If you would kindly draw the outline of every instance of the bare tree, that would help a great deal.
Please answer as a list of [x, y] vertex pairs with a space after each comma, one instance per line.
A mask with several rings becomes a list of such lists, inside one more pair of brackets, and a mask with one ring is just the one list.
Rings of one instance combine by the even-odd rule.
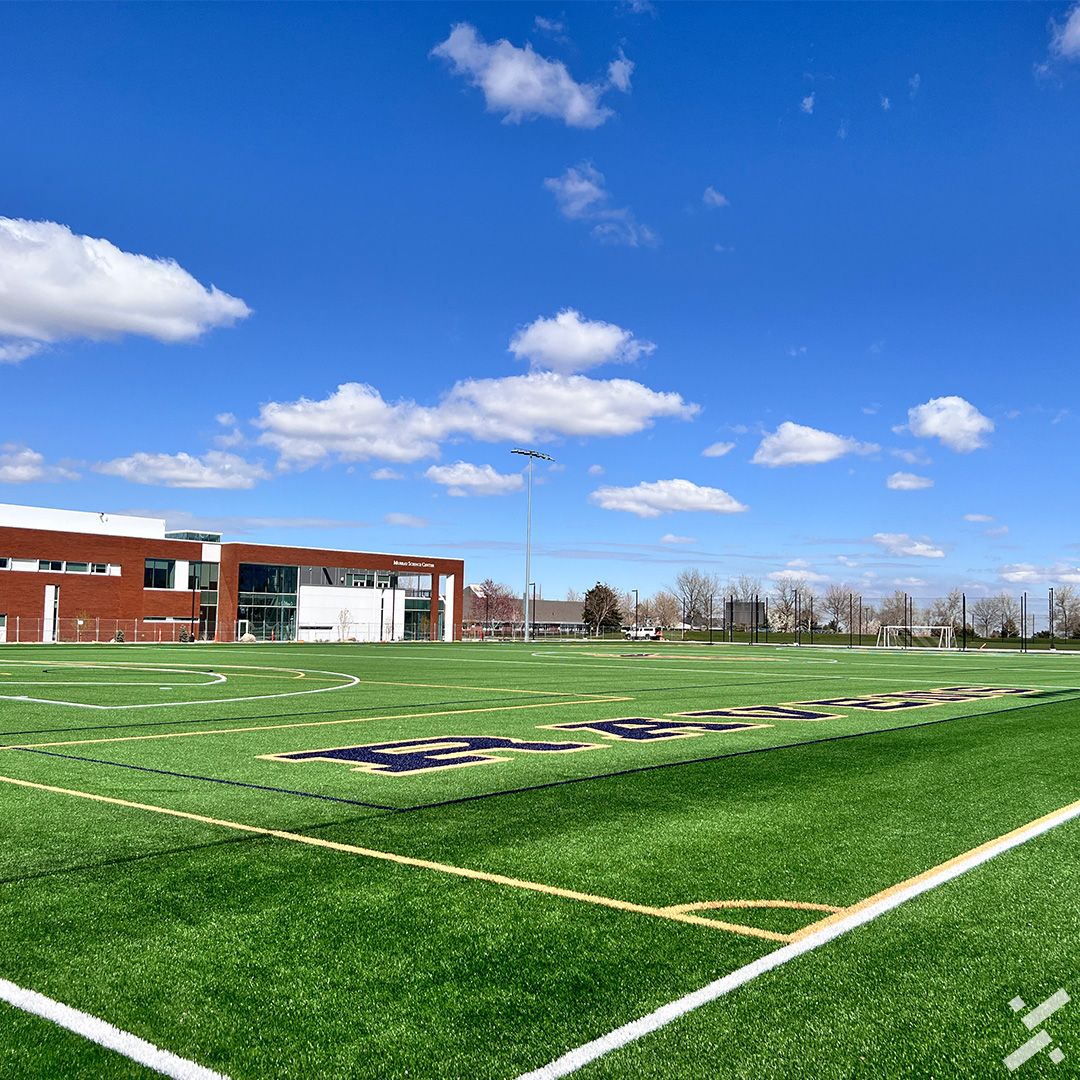
[[639, 598], [638, 613], [638, 619], [639, 625], [650, 626], [658, 625], [656, 610], [656, 606], [653, 598], [645, 597]]
[[508, 586], [488, 578], [481, 582], [477, 588], [477, 600], [473, 616], [481, 620], [483, 625], [490, 630], [507, 623], [512, 624], [521, 618], [522, 605]]
[[927, 610], [926, 615], [927, 622], [932, 625], [945, 626], [950, 626], [957, 630], [962, 629], [963, 607], [963, 595], [961, 589], [953, 588], [945, 598], [938, 598], [931, 603]]
[[569, 602], [583, 602], [583, 594], [578, 590], [572, 587], [567, 589], [565, 600]]
[[793, 630], [795, 625], [796, 597], [801, 588], [805, 588], [805, 582], [800, 579], [785, 576], [778, 579], [775, 583], [769, 608], [770, 622], [774, 629], [783, 632], [789, 632]]
[[1000, 627], [1000, 602], [998, 597], [982, 597], [969, 610], [973, 628], [980, 638], [989, 638], [994, 629]]
[[879, 601], [878, 610], [878, 618], [881, 626], [906, 626], [908, 622], [908, 612], [907, 608], [908, 598], [906, 593], [898, 589], [892, 596], [883, 598]]
[[707, 601], [712, 585], [707, 575], [694, 568], [689, 568], [680, 572], [676, 577], [673, 590], [681, 603], [683, 615], [683, 622], [691, 626], [700, 621], [707, 609]]
[[650, 599], [649, 603], [653, 613], [654, 625], [665, 627], [673, 627], [680, 621], [681, 607], [679, 598], [669, 590], [661, 590]]
[[1054, 593], [1054, 609], [1055, 631], [1058, 636], [1065, 637], [1075, 636], [1080, 625], [1080, 596], [1073, 584], [1065, 584], [1055, 588]]
[[338, 641], [345, 641], [352, 621], [351, 610], [344, 608], [338, 612]]
[[839, 632], [847, 627], [847, 622], [851, 605], [852, 591], [849, 586], [842, 584], [837, 584], [828, 586], [821, 601], [822, 612], [829, 618], [824, 627], [835, 632]]
[[1015, 637], [1018, 632], [1019, 604], [1015, 598], [1003, 591], [996, 599], [998, 603], [999, 624], [998, 629], [1002, 637]]
[[747, 602], [752, 601], [764, 595], [760, 579], [744, 574], [742, 574], [734, 578], [729, 579], [721, 591], [725, 599], [733, 598], [737, 600]]

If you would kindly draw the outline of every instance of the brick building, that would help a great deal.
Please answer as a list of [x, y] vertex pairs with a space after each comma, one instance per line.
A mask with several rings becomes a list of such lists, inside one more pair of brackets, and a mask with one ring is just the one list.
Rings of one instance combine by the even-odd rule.
[[460, 638], [464, 563], [457, 559], [228, 542], [215, 532], [168, 531], [160, 519], [0, 504], [0, 642], [114, 640], [119, 632], [125, 641], [238, 640], [247, 633], [259, 640], [320, 641], [456, 640]]

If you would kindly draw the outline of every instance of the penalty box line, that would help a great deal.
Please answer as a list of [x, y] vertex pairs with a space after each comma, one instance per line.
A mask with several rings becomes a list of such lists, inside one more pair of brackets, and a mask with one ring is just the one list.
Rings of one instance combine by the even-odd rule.
[[519, 1076], [516, 1080], [554, 1080], [572, 1074], [586, 1065], [663, 1027], [675, 1020], [818, 948], [923, 894], [961, 876], [998, 856], [1080, 816], [1080, 804], [1078, 800], [920, 874], [888, 888], [795, 934], [793, 941], [715, 981], [609, 1033], [573, 1049], [546, 1065]]
[[305, 834], [220, 819], [185, 811], [0, 775], [0, 783], [174, 817], [202, 824], [270, 837], [314, 847], [454, 876], [577, 901], [613, 909], [724, 931], [775, 942], [787, 941], [789, 936], [762, 929], [698, 916], [689, 913], [654, 907], [469, 868], [323, 839]]

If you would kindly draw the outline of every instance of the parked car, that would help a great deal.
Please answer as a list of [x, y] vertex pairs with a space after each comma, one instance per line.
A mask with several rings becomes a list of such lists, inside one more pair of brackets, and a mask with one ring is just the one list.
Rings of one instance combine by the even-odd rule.
[[660, 627], [638, 627], [636, 628], [624, 628], [623, 633], [627, 640], [661, 640], [662, 632]]

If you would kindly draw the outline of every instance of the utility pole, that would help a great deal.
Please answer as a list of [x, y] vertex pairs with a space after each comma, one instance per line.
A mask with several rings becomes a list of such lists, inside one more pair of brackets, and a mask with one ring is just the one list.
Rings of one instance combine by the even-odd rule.
[[527, 643], [530, 639], [529, 589], [531, 574], [531, 548], [533, 464], [536, 459], [551, 461], [555, 460], [550, 456], [535, 450], [520, 448], [513, 448], [510, 453], [523, 456], [528, 459], [526, 552], [525, 565], [525, 588], [523, 598], [523, 615], [524, 639]]

